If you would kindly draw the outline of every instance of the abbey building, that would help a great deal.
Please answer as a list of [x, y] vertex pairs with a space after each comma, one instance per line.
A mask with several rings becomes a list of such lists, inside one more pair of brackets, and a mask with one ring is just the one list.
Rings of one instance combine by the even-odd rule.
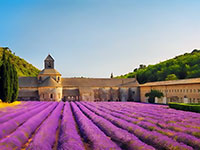
[[200, 103], [200, 78], [187, 79], [181, 80], [162, 81], [156, 82], [151, 82], [139, 85], [139, 84], [135, 78], [120, 79], [112, 78], [62, 78], [61, 74], [54, 68], [54, 60], [49, 54], [44, 61], [44, 69], [39, 73], [37, 77], [19, 77], [19, 95], [18, 100], [29, 100], [52, 101], [135, 101], [148, 102], [148, 98], [144, 95], [152, 90], [158, 90], [163, 93], [163, 97], [159, 99], [156, 98], [155, 103], [163, 103], [165, 104], [169, 102], [192, 103]]
[[19, 77], [19, 95], [18, 100], [29, 100], [52, 101], [75, 101], [73, 100], [80, 101], [139, 101], [139, 84], [135, 78], [122, 79], [108, 78], [62, 78], [61, 74], [55, 69], [54, 64], [54, 59], [49, 54], [44, 61], [44, 69], [39, 73], [37, 77]]

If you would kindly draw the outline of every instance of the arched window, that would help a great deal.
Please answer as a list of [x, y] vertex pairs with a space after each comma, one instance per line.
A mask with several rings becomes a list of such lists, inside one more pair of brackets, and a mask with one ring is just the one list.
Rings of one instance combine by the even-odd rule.
[[58, 77], [58, 82], [60, 79], [60, 77]]
[[53, 98], [53, 94], [50, 94], [50, 98]]

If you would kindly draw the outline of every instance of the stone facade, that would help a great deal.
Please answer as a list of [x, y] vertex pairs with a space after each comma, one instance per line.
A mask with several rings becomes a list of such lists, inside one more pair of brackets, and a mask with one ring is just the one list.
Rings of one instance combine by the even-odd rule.
[[163, 104], [170, 102], [189, 103], [200, 103], [200, 78], [195, 78], [193, 79], [177, 80], [167, 81], [153, 82], [140, 85], [140, 98], [142, 102], [148, 102], [148, 98], [144, 96], [146, 95], [145, 94], [151, 91], [151, 89], [157, 90], [161, 91], [164, 95], [164, 97], [157, 99], [156, 100], [157, 103], [165, 103]]
[[200, 78], [180, 80], [168, 81], [152, 82], [140, 85], [135, 78], [122, 79], [110, 78], [62, 78], [60, 73], [54, 69], [54, 60], [49, 54], [43, 63], [45, 67], [38, 75], [38, 77], [19, 77], [19, 95], [18, 100], [29, 100], [52, 101], [108, 101], [135, 101], [148, 102], [148, 98], [144, 95], [149, 92], [153, 89], [161, 91], [165, 96], [159, 99], [157, 97], [154, 102], [158, 103], [179, 102], [190, 103], [200, 103]]
[[19, 95], [18, 100], [29, 100], [52, 101], [59, 101], [63, 100], [64, 101], [139, 101], [139, 84], [135, 78], [124, 79], [102, 78], [62, 78], [60, 73], [54, 69], [54, 60], [49, 54], [45, 60], [44, 59], [44, 64], [45, 68], [38, 74], [38, 77], [19, 77]]

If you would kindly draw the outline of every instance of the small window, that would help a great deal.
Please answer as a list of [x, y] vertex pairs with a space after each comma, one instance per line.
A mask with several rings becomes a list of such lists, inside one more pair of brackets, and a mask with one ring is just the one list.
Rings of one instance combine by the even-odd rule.
[[50, 94], [50, 98], [53, 98], [53, 94]]
[[51, 62], [49, 62], [48, 65], [49, 68], [51, 68]]
[[58, 82], [60, 79], [60, 77], [58, 77]]

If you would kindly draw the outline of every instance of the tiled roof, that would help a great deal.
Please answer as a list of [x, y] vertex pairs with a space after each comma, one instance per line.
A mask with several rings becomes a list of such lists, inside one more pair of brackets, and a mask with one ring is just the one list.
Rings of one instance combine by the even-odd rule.
[[150, 82], [143, 84], [140, 85], [141, 87], [146, 86], [152, 86], [167, 85], [172, 85], [183, 84], [181, 85], [186, 84], [195, 84], [200, 83], [200, 78], [193, 78], [191, 79], [187, 79], [177, 80], [163, 81], [154, 82]]
[[39, 83], [39, 87], [58, 87], [62, 85], [58, 83], [51, 77], [48, 77], [48, 78], [44, 80], [40, 85]]
[[46, 58], [45, 60], [54, 60], [52, 56], [49, 54]]
[[134, 78], [121, 79], [111, 78], [113, 79], [109, 78], [62, 78], [62, 86], [67, 87], [82, 87], [80, 86], [85, 87], [122, 87], [139, 86], [139, 85], [136, 79]]
[[44, 69], [38, 74], [41, 75], [62, 75], [55, 69]]
[[100, 78], [62, 78], [62, 84], [57, 83], [52, 77], [49, 77], [39, 84], [37, 78], [38, 77], [19, 77], [19, 87], [54, 87], [63, 85], [61, 86], [65, 87], [135, 87], [140, 86], [135, 78], [122, 79]]
[[19, 87], [38, 87], [38, 82], [37, 77], [19, 77]]

